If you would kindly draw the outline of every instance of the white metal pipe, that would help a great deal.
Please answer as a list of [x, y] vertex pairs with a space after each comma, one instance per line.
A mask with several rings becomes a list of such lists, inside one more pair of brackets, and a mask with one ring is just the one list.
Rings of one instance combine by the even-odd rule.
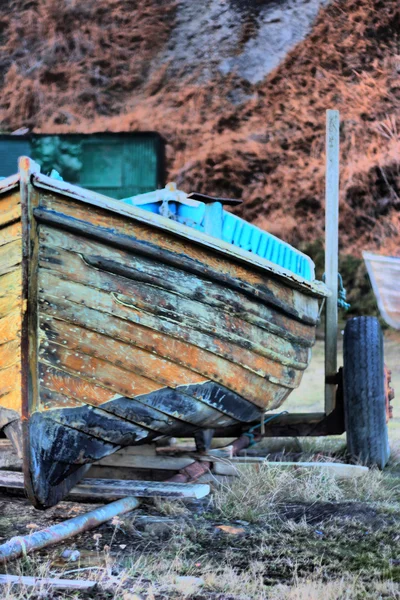
[[9, 561], [20, 557], [30, 552], [47, 547], [83, 532], [94, 528], [118, 515], [126, 513], [138, 507], [139, 503], [138, 499], [134, 497], [126, 497], [93, 510], [87, 513], [25, 536], [16, 536], [0, 546], [0, 565]]
[[[330, 296], [326, 299], [325, 342], [325, 376], [335, 375], [337, 371], [337, 343], [338, 311], [337, 307], [338, 293], [338, 250], [339, 198], [339, 110], [326, 110], [326, 162], [325, 217], [325, 282], [330, 291]], [[335, 385], [325, 383], [325, 411], [328, 415], [335, 408]]]

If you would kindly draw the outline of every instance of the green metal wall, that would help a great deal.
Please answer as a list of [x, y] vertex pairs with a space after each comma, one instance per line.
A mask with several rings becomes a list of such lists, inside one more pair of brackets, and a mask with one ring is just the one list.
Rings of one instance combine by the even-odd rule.
[[40, 164], [42, 173], [49, 174], [53, 168], [67, 181], [118, 199], [153, 190], [165, 184], [164, 167], [164, 144], [161, 136], [155, 133], [110, 134], [98, 133], [87, 135], [80, 134], [48, 135], [32, 134], [28, 136], [18, 136], [6, 135], [0, 136], [0, 176], [6, 177], [16, 172], [18, 156], [28, 155]]

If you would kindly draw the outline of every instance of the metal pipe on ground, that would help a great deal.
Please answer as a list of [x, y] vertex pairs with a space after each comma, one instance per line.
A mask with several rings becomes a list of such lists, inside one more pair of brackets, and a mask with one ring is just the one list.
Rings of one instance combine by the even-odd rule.
[[9, 561], [20, 557], [32, 552], [60, 542], [73, 536], [94, 528], [111, 519], [116, 516], [124, 514], [133, 510], [138, 507], [139, 503], [138, 499], [134, 497], [127, 497], [98, 508], [80, 516], [69, 519], [63, 522], [49, 527], [26, 536], [16, 536], [0, 546], [0, 564], [4, 564]]

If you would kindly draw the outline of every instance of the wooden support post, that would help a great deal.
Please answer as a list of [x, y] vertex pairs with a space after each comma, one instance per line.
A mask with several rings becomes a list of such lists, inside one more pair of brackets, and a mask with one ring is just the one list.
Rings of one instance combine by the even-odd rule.
[[[328, 110], [326, 114], [326, 198], [325, 221], [325, 282], [331, 294], [326, 300], [325, 341], [325, 377], [335, 375], [337, 371], [337, 338], [338, 316], [337, 310], [338, 290], [338, 230], [339, 208], [339, 110]], [[331, 383], [325, 383], [325, 414], [331, 413], [335, 406], [335, 397], [336, 385]]]

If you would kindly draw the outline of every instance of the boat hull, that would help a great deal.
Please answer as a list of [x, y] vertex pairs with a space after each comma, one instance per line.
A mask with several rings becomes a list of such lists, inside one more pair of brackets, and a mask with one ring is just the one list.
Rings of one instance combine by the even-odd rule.
[[161, 436], [189, 437], [202, 429], [220, 429], [240, 424], [245, 428], [260, 420], [265, 411], [277, 408], [299, 383], [310, 358], [318, 312], [318, 299], [325, 295], [322, 289], [242, 259], [215, 245], [207, 235], [192, 240], [184, 228], [152, 215], [143, 219], [139, 209], [123, 209], [115, 201], [43, 177], [29, 159], [21, 159], [20, 180], [12, 192], [17, 208], [22, 203], [22, 225], [14, 214], [15, 235], [3, 264], [4, 277], [14, 277], [12, 292], [4, 294], [11, 332], [3, 339], [11, 356], [7, 381], [14, 377], [12, 388], [0, 397], [0, 425], [6, 427], [22, 415], [25, 486], [33, 504], [44, 509], [60, 501], [91, 464], [124, 446], [147, 443]]

